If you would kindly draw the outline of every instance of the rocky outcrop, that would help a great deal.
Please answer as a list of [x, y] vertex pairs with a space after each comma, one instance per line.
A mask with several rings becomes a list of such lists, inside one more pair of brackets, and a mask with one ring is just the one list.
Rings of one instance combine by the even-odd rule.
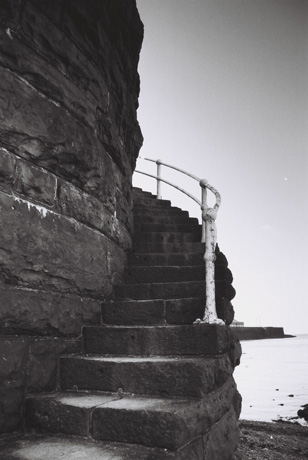
[[132, 218], [132, 195], [131, 180], [142, 137], [136, 117], [139, 89], [137, 67], [144, 30], [134, 0], [72, 1], [13, 0], [1, 2], [0, 9], [0, 255], [0, 335], [2, 359], [5, 364], [0, 371], [0, 432], [16, 429], [20, 423], [25, 389], [36, 391], [55, 389], [57, 357], [61, 354], [80, 350], [81, 325], [96, 323], [100, 317], [100, 301], [109, 299], [113, 284], [121, 278], [127, 251], [131, 246]]

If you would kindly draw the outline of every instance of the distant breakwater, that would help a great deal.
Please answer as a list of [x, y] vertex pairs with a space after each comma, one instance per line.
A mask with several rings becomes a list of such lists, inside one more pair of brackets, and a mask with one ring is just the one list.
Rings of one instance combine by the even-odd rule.
[[254, 340], [263, 339], [278, 338], [282, 338], [293, 337], [293, 336], [285, 334], [283, 327], [233, 327], [232, 330], [237, 336], [239, 340]]

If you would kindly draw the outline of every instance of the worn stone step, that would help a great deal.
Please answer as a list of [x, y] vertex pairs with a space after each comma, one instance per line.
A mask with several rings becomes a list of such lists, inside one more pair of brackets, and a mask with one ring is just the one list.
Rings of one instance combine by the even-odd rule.
[[114, 292], [115, 300], [127, 300], [132, 299], [136, 300], [167, 299], [173, 299], [197, 297], [203, 297], [205, 294], [205, 284], [204, 279], [200, 281], [172, 282], [162, 283], [125, 284], [117, 285], [114, 286]]
[[168, 253], [130, 253], [128, 256], [128, 264], [131, 266], [197, 266], [205, 265], [203, 253], [197, 253], [193, 254], [185, 253], [176, 253], [172, 254]]
[[165, 300], [166, 324], [182, 325], [193, 324], [197, 318], [203, 318], [205, 309], [205, 295], [204, 297], [190, 298], [173, 299]]
[[155, 215], [149, 213], [145, 215], [144, 213], [134, 214], [134, 221], [135, 227], [139, 224], [145, 223], [162, 224], [186, 224], [199, 225], [199, 219], [186, 216], [179, 213], [173, 214], [164, 213], [164, 215], [159, 214]]
[[101, 356], [76, 356], [60, 357], [60, 389], [65, 390], [91, 390], [109, 392], [117, 392], [120, 387], [125, 393], [168, 397], [183, 397], [202, 398], [209, 392], [219, 387], [232, 375], [233, 369], [229, 358], [227, 354], [221, 356], [208, 358], [200, 357], [157, 356], [153, 357]]
[[154, 199], [150, 197], [139, 195], [141, 196], [135, 197], [134, 198], [134, 208], [135, 206], [142, 207], [171, 207], [171, 202], [170, 200], [158, 199]]
[[139, 206], [134, 204], [133, 211], [134, 216], [145, 216], [145, 218], [148, 216], [165, 216], [167, 217], [180, 216], [184, 217], [189, 218], [189, 213], [177, 207], [150, 207], [146, 208], [142, 206]]
[[166, 232], [187, 233], [185, 232], [191, 233], [191, 232], [199, 234], [201, 240], [201, 228], [198, 224], [184, 223], [150, 223], [146, 222], [142, 223], [136, 223], [135, 221], [134, 230], [136, 233], [143, 232]]
[[199, 242], [201, 238], [201, 233], [197, 229], [197, 231], [188, 233], [178, 232], [156, 231], [152, 232], [138, 232], [138, 231], [134, 233], [134, 241], [141, 242], [160, 244], [174, 244], [194, 242]]
[[231, 330], [226, 326], [204, 324], [166, 326], [84, 326], [83, 331], [84, 351], [88, 354], [102, 354], [136, 356], [155, 356], [159, 355], [163, 356], [174, 355], [204, 355], [225, 353], [229, 349], [233, 335]]
[[165, 302], [162, 300], [131, 300], [133, 301], [103, 302], [101, 307], [102, 315], [102, 323], [112, 325], [152, 325], [165, 324]]
[[133, 187], [133, 197], [136, 199], [138, 199], [139, 196], [145, 196], [150, 198], [157, 199], [157, 195], [150, 193], [152, 192], [145, 191], [140, 188], [136, 187]]
[[102, 302], [102, 320], [103, 324], [116, 325], [152, 325], [175, 324], [192, 324], [198, 318], [203, 317], [204, 312], [205, 298], [191, 298], [160, 300], [137, 300], [113, 302]]
[[151, 243], [142, 241], [138, 241], [134, 240], [133, 243], [133, 251], [136, 253], [198, 253], [204, 254], [205, 248], [204, 243], [198, 242], [186, 243], [188, 242], [164, 243]]
[[[163, 299], [176, 299], [196, 297], [204, 297], [205, 293], [205, 283], [204, 279], [199, 281], [166, 282], [157, 283], [121, 284], [114, 286], [114, 300], [140, 300]], [[216, 294], [231, 301], [236, 296], [236, 291], [232, 285], [228, 281], [222, 280], [215, 280]]]
[[200, 266], [186, 266], [182, 267], [176, 266], [152, 266], [144, 267], [137, 266], [125, 267], [123, 282], [128, 284], [149, 283], [157, 283], [191, 281], [198, 281], [205, 280], [205, 266], [204, 263]]
[[[151, 282], [160, 282], [156, 275], [157, 271], [163, 281], [183, 281], [204, 279], [205, 275], [205, 263], [202, 254], [133, 254], [128, 255], [128, 266], [125, 268], [124, 279], [126, 283], [133, 282], [134, 278], [138, 282], [147, 282], [145, 277]], [[228, 268], [221, 264], [215, 264], [215, 280], [225, 280], [232, 284], [233, 278], [232, 272]], [[151, 279], [151, 270], [154, 276]], [[163, 279], [163, 273], [167, 276]], [[196, 278], [191, 278], [191, 276], [196, 276]], [[177, 278], [177, 273], [179, 277]]]
[[26, 403], [26, 424], [28, 428], [58, 434], [82, 436], [105, 441], [138, 444], [150, 447], [166, 448], [175, 451], [200, 436], [207, 433], [214, 424], [221, 420], [230, 409], [236, 393], [236, 385], [231, 377], [221, 388], [210, 393], [204, 399], [182, 398], [161, 398], [120, 394], [116, 395], [73, 393], [57, 393], [42, 395], [29, 396]]
[[37, 433], [23, 434], [18, 433], [0, 439], [1, 460], [55, 460], [59, 459], [70, 460], [175, 460], [198, 460], [203, 457], [203, 437], [199, 436], [187, 445], [174, 452], [167, 449], [159, 448], [152, 448], [134, 444], [98, 441], [93, 439], [75, 436], [55, 435]]

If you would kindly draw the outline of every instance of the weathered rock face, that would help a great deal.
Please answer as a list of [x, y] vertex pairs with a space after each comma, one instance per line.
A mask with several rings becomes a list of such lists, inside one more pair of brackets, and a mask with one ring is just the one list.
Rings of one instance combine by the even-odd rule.
[[144, 30], [134, 0], [63, 0], [48, 1], [42, 0], [4, 0], [0, 6], [0, 297], [0, 338], [5, 361], [10, 363], [0, 369], [0, 412], [4, 414], [0, 421], [0, 432], [16, 429], [20, 423], [21, 407], [26, 386], [30, 391], [51, 390], [55, 388], [55, 364], [59, 354], [80, 350], [79, 338], [82, 323], [96, 323], [100, 316], [100, 300], [109, 298], [113, 284], [120, 279], [124, 267], [125, 251], [131, 247], [132, 201], [131, 177], [143, 138], [135, 115], [138, 105], [139, 83], [137, 67]]

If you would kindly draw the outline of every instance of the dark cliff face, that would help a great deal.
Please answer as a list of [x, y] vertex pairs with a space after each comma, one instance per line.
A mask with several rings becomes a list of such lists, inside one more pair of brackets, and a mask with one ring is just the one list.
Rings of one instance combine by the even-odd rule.
[[31, 392], [54, 389], [56, 357], [59, 353], [78, 351], [81, 324], [100, 320], [100, 300], [110, 297], [112, 285], [122, 274], [126, 250], [131, 247], [132, 172], [143, 140], [136, 116], [139, 91], [138, 60], [143, 37], [143, 28], [134, 0], [1, 0], [0, 5], [0, 287], [1, 304], [0, 319], [1, 362], [9, 363], [0, 372], [0, 406], [4, 409], [0, 421], [0, 432], [16, 428], [20, 421], [20, 408], [26, 386]]

